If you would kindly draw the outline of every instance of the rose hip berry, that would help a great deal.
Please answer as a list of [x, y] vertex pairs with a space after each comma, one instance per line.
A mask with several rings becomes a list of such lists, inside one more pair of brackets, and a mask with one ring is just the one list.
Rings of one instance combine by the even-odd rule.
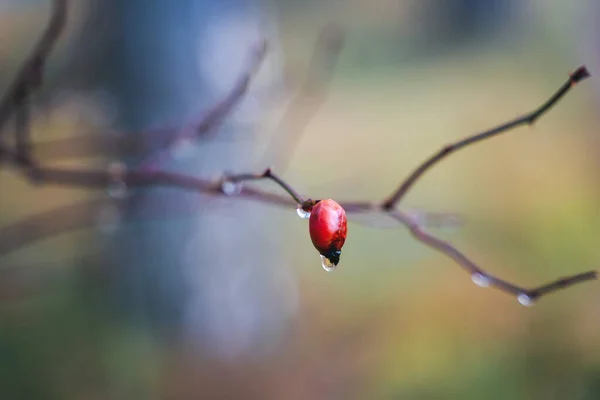
[[316, 203], [312, 208], [309, 221], [309, 230], [311, 239], [314, 246], [319, 252], [334, 268], [339, 262], [341, 251], [346, 239], [347, 233], [347, 222], [345, 210], [336, 202], [330, 199], [325, 199]]

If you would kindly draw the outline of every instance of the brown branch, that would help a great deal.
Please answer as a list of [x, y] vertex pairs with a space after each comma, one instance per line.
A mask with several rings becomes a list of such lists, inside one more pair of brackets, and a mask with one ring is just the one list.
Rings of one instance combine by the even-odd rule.
[[302, 205], [305, 201], [300, 194], [299, 194], [288, 184], [284, 180], [274, 173], [272, 172], [271, 168], [267, 168], [263, 173], [257, 174], [244, 174], [230, 175], [225, 177], [223, 183], [228, 182], [237, 183], [245, 181], [252, 181], [266, 179], [270, 179], [282, 188], [286, 192], [287, 192], [298, 205]]
[[484, 140], [513, 129], [521, 125], [531, 125], [540, 117], [550, 109], [577, 83], [591, 76], [585, 67], [581, 65], [574, 73], [570, 74], [569, 79], [543, 104], [538, 108], [530, 113], [491, 129], [474, 135], [444, 147], [417, 167], [383, 203], [383, 208], [389, 210], [399, 203], [400, 201], [423, 174], [433, 166], [451, 154], [465, 147], [480, 141]]
[[12, 115], [15, 110], [15, 105], [25, 103], [34, 90], [38, 89], [42, 84], [45, 64], [47, 59], [54, 47], [65, 25], [67, 14], [67, 0], [54, 0], [52, 13], [45, 31], [42, 33], [38, 42], [27, 59], [23, 63], [15, 77], [0, 101], [0, 138], [8, 120]]
[[[32, 167], [35, 176], [45, 183], [92, 189], [104, 189], [116, 182], [121, 182], [128, 188], [140, 188], [154, 186], [163, 186], [196, 191], [202, 194], [232, 196], [224, 187], [225, 182], [240, 183], [245, 181], [272, 180], [286, 192], [286, 196], [274, 194], [249, 187], [240, 187], [238, 192], [234, 193], [236, 197], [287, 207], [303, 205], [312, 200], [305, 200], [287, 183], [268, 169], [262, 173], [229, 175], [217, 180], [209, 180], [161, 171], [116, 169], [98, 170], [76, 170]], [[597, 271], [590, 271], [559, 279], [543, 286], [529, 289], [518, 286], [490, 274], [481, 268], [473, 261], [449, 243], [428, 233], [405, 212], [398, 210], [388, 211], [388, 215], [407, 227], [416, 239], [451, 258], [470, 274], [475, 283], [481, 286], [490, 286], [518, 297], [520, 302], [529, 305], [542, 296], [584, 282], [597, 279]], [[110, 205], [114, 200], [102, 198], [42, 213], [8, 226], [0, 228], [0, 255], [13, 251], [26, 244], [57, 234], [88, 227], [98, 223], [93, 211], [105, 205]], [[191, 211], [179, 208], [163, 210], [151, 209], [137, 214], [136, 218], [155, 218], [166, 213], [170, 216], [184, 215]], [[372, 210], [377, 207], [377, 202], [363, 203], [340, 202], [348, 213]]]
[[396, 210], [389, 212], [391, 216], [406, 226], [414, 237], [421, 242], [445, 255], [453, 260], [467, 272], [471, 275], [472, 280], [479, 286], [484, 287], [490, 286], [509, 294], [517, 296], [520, 303], [527, 306], [531, 305], [541, 297], [559, 290], [565, 289], [573, 285], [597, 279], [598, 272], [594, 270], [576, 274], [558, 279], [548, 284], [528, 289], [523, 287], [518, 286], [490, 274], [481, 268], [473, 261], [448, 242], [440, 239], [426, 232], [406, 214], [400, 211]]
[[[132, 169], [128, 170], [123, 167], [110, 167], [106, 169], [73, 169], [32, 166], [25, 168], [16, 161], [12, 164], [23, 172], [25, 177], [34, 183], [92, 190], [107, 191], [113, 184], [122, 184], [125, 191], [162, 186], [212, 196], [220, 196], [289, 208], [310, 205], [312, 200], [306, 200], [285, 181], [269, 169], [260, 174], [248, 174], [226, 175], [219, 179], [211, 180], [162, 171]], [[75, 230], [93, 227], [99, 223], [94, 211], [107, 206], [118, 206], [126, 204], [124, 199], [116, 200], [106, 196], [97, 198], [39, 213], [0, 228], [0, 257], [24, 246], [49, 237]], [[147, 202], [136, 204], [135, 213], [125, 213], [123, 223], [135, 220], [155, 219], [163, 217], [176, 218], [192, 215], [198, 211], [198, 202], [193, 206], [179, 204], [175, 207], [154, 206], [154, 204], [173, 204], [178, 201], [170, 198], [159, 202]], [[240, 184], [245, 181], [265, 180], [271, 180], [281, 187], [285, 194], [276, 194], [247, 185], [240, 186], [233, 191], [226, 186], [228, 182]], [[379, 209], [377, 203], [339, 201], [348, 214], [362, 213]], [[433, 218], [441, 218], [441, 214], [432, 213]], [[11, 157], [17, 158], [15, 153], [7, 153]], [[177, 192], [168, 196], [178, 196]]]

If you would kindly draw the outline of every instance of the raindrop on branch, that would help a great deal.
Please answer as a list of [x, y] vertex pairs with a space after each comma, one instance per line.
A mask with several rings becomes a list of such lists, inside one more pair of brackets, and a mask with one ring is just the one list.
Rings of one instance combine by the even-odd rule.
[[471, 278], [474, 283], [478, 286], [484, 288], [489, 287], [490, 283], [490, 279], [486, 276], [478, 272], [471, 274]]
[[312, 212], [304, 210], [301, 206], [298, 206], [297, 210], [296, 210], [299, 217], [303, 219], [307, 219], [310, 217], [311, 213]]
[[530, 307], [534, 305], [536, 303], [535, 302], [531, 297], [526, 294], [523, 293], [518, 295], [517, 299], [520, 304], [526, 307]]
[[228, 180], [224, 180], [221, 184], [221, 190], [225, 195], [230, 196], [237, 195], [241, 193], [242, 189], [242, 185], [240, 182], [236, 182]]

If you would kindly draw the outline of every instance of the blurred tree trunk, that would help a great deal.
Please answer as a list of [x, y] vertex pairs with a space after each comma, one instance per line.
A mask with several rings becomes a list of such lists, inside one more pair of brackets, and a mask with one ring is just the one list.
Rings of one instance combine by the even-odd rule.
[[[276, 240], [265, 223], [269, 210], [259, 205], [223, 199], [206, 199], [195, 193], [176, 192], [170, 189], [152, 189], [130, 193], [125, 211], [131, 217], [148, 208], [191, 208], [196, 211], [187, 218], [170, 221], [146, 220], [122, 225], [114, 235], [106, 253], [121, 286], [120, 291], [141, 326], [175, 339], [186, 337], [220, 354], [232, 355], [269, 342], [283, 325], [289, 311], [279, 277], [285, 265], [279, 265]], [[117, 130], [136, 131], [183, 125], [196, 118], [227, 93], [243, 70], [252, 50], [265, 34], [272, 38], [272, 32], [264, 32], [268, 21], [258, 1], [228, 0], [183, 0], [176, 2], [165, 0], [106, 0], [92, 3], [89, 25], [80, 46], [85, 47], [87, 38], [106, 32], [106, 41], [95, 62], [80, 63], [88, 68], [86, 85], [104, 85], [112, 94], [119, 113]], [[244, 140], [230, 140], [194, 146], [184, 159], [167, 158], [162, 168], [198, 176], [217, 176], [227, 170], [246, 171], [256, 168], [253, 162], [252, 124], [260, 117], [262, 107], [250, 95], [226, 122], [222, 133], [229, 138], [240, 136]], [[130, 163], [140, 160], [120, 160]]]

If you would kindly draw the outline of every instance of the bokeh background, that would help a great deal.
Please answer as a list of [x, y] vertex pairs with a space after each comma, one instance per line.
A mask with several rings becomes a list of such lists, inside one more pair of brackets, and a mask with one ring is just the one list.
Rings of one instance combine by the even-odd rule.
[[[349, 233], [339, 269], [325, 274], [307, 234], [307, 223], [292, 210], [240, 199], [209, 196], [173, 189], [89, 190], [31, 184], [13, 168], [1, 166], [0, 177], [0, 399], [596, 399], [600, 397], [600, 290], [592, 282], [549, 296], [529, 309], [496, 290], [478, 288], [458, 266], [414, 240], [402, 226], [392, 226], [375, 215], [350, 217]], [[600, 69], [600, 7], [596, 1], [498, 0], [263, 0], [70, 0], [68, 27], [49, 62], [45, 87], [34, 99], [34, 153], [43, 163], [76, 167], [140, 162], [139, 154], [119, 148], [86, 147], [86, 135], [114, 138], [137, 134], [139, 147], [152, 147], [150, 130], [186, 126], [225, 94], [245, 66], [252, 47], [264, 34], [270, 42], [270, 52], [244, 101], [213, 136], [162, 155], [162, 168], [196, 176], [217, 177], [225, 171], [259, 171], [273, 164], [295, 188], [308, 197], [365, 200], [384, 198], [415, 165], [443, 145], [536, 108], [581, 64], [587, 65], [593, 77]], [[458, 153], [427, 174], [408, 196], [402, 207], [458, 213], [464, 222], [458, 230], [435, 230], [495, 274], [527, 286], [600, 266], [600, 210], [598, 108], [599, 82], [594, 78], [579, 86], [538, 122]], [[50, 1], [1, 0], [0, 5], [0, 88], [5, 89], [38, 36], [50, 10]], [[55, 143], [79, 143], [77, 149]], [[269, 183], [255, 184], [278, 191]]]

